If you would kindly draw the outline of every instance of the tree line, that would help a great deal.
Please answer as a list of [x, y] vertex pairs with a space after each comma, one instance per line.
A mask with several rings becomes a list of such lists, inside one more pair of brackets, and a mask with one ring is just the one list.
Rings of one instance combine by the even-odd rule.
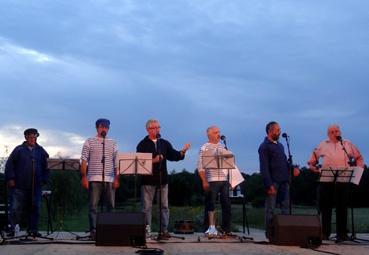
[[[54, 209], [54, 214], [72, 214], [78, 211], [87, 204], [87, 191], [83, 190], [80, 184], [80, 173], [77, 171], [65, 170], [51, 171], [49, 182], [43, 189], [52, 190], [52, 206]], [[197, 172], [189, 172], [184, 169], [180, 172], [172, 171], [169, 175], [169, 204], [173, 206], [200, 206], [204, 204], [204, 196], [200, 179]], [[315, 206], [317, 199], [318, 175], [313, 173], [306, 168], [302, 168], [299, 176], [293, 178], [291, 187], [292, 201], [293, 205]], [[250, 206], [257, 207], [263, 207], [265, 195], [261, 173], [243, 174], [245, 180], [240, 186], [245, 198], [246, 203]], [[140, 177], [130, 176], [120, 176], [121, 187], [116, 191], [116, 203], [123, 205], [140, 200]], [[369, 207], [369, 172], [366, 166], [359, 186], [351, 185], [352, 196], [350, 200], [355, 207]], [[0, 174], [0, 203], [3, 203], [5, 199], [5, 189], [4, 174]]]

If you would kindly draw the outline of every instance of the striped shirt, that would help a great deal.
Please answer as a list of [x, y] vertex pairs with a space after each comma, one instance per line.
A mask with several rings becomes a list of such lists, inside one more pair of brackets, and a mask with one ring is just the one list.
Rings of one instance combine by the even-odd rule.
[[98, 181], [113, 182], [115, 175], [115, 168], [118, 168], [118, 164], [117, 160], [118, 150], [116, 142], [110, 138], [105, 138], [105, 159], [104, 180], [103, 177], [103, 165], [102, 161], [103, 155], [103, 139], [98, 137], [94, 137], [86, 140], [83, 146], [81, 160], [85, 160], [88, 164], [88, 171], [87, 175], [88, 177], [88, 181]]
[[211, 143], [205, 143], [200, 149], [200, 151], [198, 161], [198, 170], [199, 172], [203, 172], [205, 171], [206, 178], [208, 182], [221, 181], [228, 181], [228, 169], [207, 169], [209, 168], [204, 169], [204, 165], [203, 164], [205, 160], [204, 159], [203, 155], [204, 151], [214, 151], [214, 155], [216, 155], [218, 150], [219, 151], [224, 151], [225, 149], [223, 145], [219, 143], [215, 144]]

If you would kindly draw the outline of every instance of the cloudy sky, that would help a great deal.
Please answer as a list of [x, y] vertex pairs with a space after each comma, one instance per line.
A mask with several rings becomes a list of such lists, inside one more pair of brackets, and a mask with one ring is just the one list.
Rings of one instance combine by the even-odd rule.
[[280, 122], [283, 131], [291, 136], [291, 150], [295, 163], [305, 166], [310, 152], [326, 135], [327, 125], [337, 122], [341, 127], [344, 138], [348, 138], [358, 146], [365, 158], [369, 157], [368, 83], [369, 79], [369, 1], [257, 0], [146, 0], [44, 1], [2, 0], [0, 7], [0, 155], [3, 156], [23, 140], [23, 129], [30, 127], [37, 127], [41, 134], [39, 141], [53, 156], [79, 158], [84, 139], [95, 135], [94, 122], [102, 116], [111, 120], [110, 136], [116, 139], [122, 152], [135, 151], [136, 145], [146, 134], [144, 126], [148, 118], [160, 119], [162, 136], [170, 141], [176, 149], [181, 149], [184, 143], [190, 142], [192, 147], [184, 161], [170, 164], [169, 169], [194, 171], [199, 147], [207, 140], [204, 129], [213, 124], [218, 125], [227, 139], [228, 145], [235, 154], [240, 169], [245, 172], [256, 172], [259, 166], [257, 150], [265, 135], [265, 124], [272, 119]]

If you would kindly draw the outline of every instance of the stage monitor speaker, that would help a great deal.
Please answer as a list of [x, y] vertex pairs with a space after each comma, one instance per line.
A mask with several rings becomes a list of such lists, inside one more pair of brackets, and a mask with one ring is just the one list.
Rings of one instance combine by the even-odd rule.
[[143, 246], [146, 244], [145, 233], [145, 214], [141, 212], [133, 213], [113, 212], [108, 213], [97, 213], [96, 238], [96, 246]]
[[318, 215], [275, 215], [272, 220], [271, 226], [268, 228], [267, 235], [269, 239], [272, 244], [281, 245], [300, 246], [304, 247], [315, 246], [319, 246], [322, 242], [322, 233], [320, 219]]

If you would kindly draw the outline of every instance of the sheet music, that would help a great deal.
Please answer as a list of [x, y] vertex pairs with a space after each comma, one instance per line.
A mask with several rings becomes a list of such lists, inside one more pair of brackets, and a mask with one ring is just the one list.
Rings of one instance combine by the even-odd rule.
[[211, 150], [203, 151], [202, 156], [202, 164], [204, 168], [209, 169], [217, 169], [220, 171], [222, 171], [225, 176], [229, 173], [229, 182], [232, 189], [244, 181], [244, 179], [239, 169], [235, 164], [235, 159], [234, 155], [230, 151], [223, 148], [219, 148], [216, 150]]
[[235, 166], [235, 161], [234, 156], [230, 151], [223, 149], [218, 149], [216, 150], [211, 150], [203, 151], [202, 156], [202, 162], [203, 168], [208, 169], [233, 169]]
[[152, 173], [152, 153], [118, 153], [119, 171], [120, 174], [130, 174], [151, 175]]
[[49, 171], [50, 170], [74, 170], [79, 171], [80, 169], [80, 159], [65, 159], [49, 158], [47, 161]]
[[236, 187], [238, 185], [244, 181], [244, 179], [240, 171], [236, 165], [234, 169], [230, 169], [229, 172], [230, 177], [229, 180], [230, 185], [232, 188], [232, 189]]
[[342, 183], [349, 182], [350, 182], [356, 185], [359, 185], [364, 169], [360, 167], [334, 167], [330, 168], [326, 168], [322, 169], [321, 170], [320, 182], [333, 182], [334, 179], [334, 175], [337, 170], [337, 175], [336, 182]]

